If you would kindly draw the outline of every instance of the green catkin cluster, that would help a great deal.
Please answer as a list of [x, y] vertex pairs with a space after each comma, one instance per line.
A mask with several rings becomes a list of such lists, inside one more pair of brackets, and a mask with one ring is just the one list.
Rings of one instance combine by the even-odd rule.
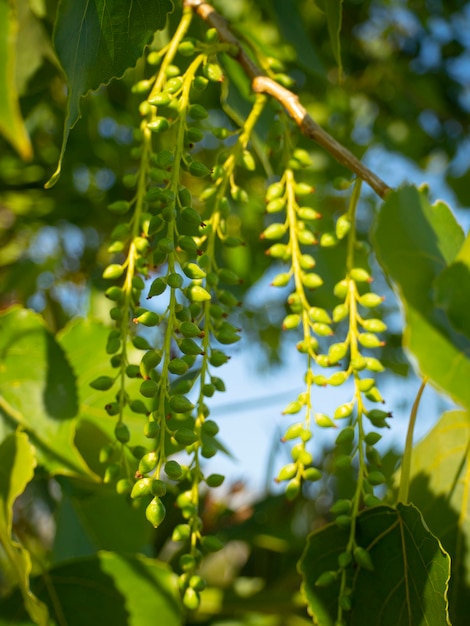
[[[321, 471], [313, 465], [313, 457], [306, 447], [312, 436], [312, 422], [323, 428], [338, 427], [345, 423], [336, 437], [336, 470], [357, 467], [356, 489], [350, 500], [339, 500], [330, 508], [338, 525], [349, 530], [349, 540], [338, 560], [338, 571], [322, 573], [316, 584], [322, 587], [341, 579], [338, 623], [342, 623], [342, 615], [352, 607], [347, 572], [352, 564], [369, 569], [374, 568], [369, 553], [356, 542], [355, 524], [360, 507], [377, 505], [380, 501], [374, 494], [374, 487], [385, 483], [380, 456], [375, 446], [382, 437], [378, 432], [366, 428], [365, 420], [376, 429], [386, 427], [390, 414], [368, 404], [384, 402], [374, 377], [385, 368], [370, 352], [384, 345], [379, 335], [387, 329], [382, 320], [372, 315], [384, 298], [368, 290], [372, 281], [368, 270], [355, 264], [356, 237], [355, 232], [355, 215], [360, 192], [360, 181], [355, 184], [348, 211], [337, 219], [334, 232], [319, 233], [318, 212], [309, 206], [302, 206], [302, 197], [314, 191], [307, 185], [296, 182], [295, 172], [307, 163], [305, 158], [296, 158], [295, 151], [281, 179], [268, 187], [266, 194], [266, 209], [268, 214], [280, 214], [284, 220], [271, 223], [260, 236], [271, 244], [265, 254], [287, 265], [287, 269], [277, 274], [272, 281], [272, 286], [294, 288], [287, 298], [289, 312], [283, 320], [283, 330], [301, 329], [302, 338], [297, 344], [297, 350], [306, 356], [305, 390], [283, 410], [285, 415], [304, 413], [303, 421], [293, 422], [287, 429], [281, 441], [291, 443], [291, 461], [280, 470], [276, 481], [287, 481], [286, 496], [291, 499], [300, 492], [302, 481], [315, 481], [321, 478]], [[315, 305], [314, 290], [323, 284], [322, 277], [315, 272], [314, 246], [330, 247], [338, 245], [343, 239], [347, 248], [346, 275], [334, 288], [334, 294], [339, 301], [331, 313]], [[353, 379], [352, 399], [338, 406], [332, 416], [314, 411], [312, 403], [314, 386], [341, 386]], [[342, 339], [336, 338], [337, 327], [346, 320], [348, 328]], [[329, 343], [326, 352], [321, 349], [325, 342]]]
[[[208, 398], [226, 389], [216, 370], [230, 358], [225, 349], [240, 340], [239, 329], [228, 320], [231, 312], [239, 303], [229, 288], [241, 281], [234, 271], [217, 265], [218, 247], [243, 245], [241, 239], [228, 233], [226, 224], [231, 210], [230, 203], [247, 201], [246, 194], [236, 183], [237, 168], [253, 171], [256, 166], [248, 144], [265, 102], [265, 96], [258, 97], [233, 146], [224, 152], [213, 169], [193, 157], [192, 149], [209, 131], [224, 139], [223, 129], [211, 129], [207, 121], [208, 111], [196, 100], [210, 81], [220, 83], [224, 77], [216, 56], [219, 51], [231, 52], [230, 46], [218, 43], [215, 31], [209, 30], [203, 43], [184, 38], [193, 13], [187, 10], [171, 42], [163, 51], [149, 54], [148, 63], [159, 68], [154, 76], [136, 84], [132, 92], [145, 98], [138, 106], [142, 119], [137, 135], [138, 145], [131, 151], [136, 160], [136, 173], [126, 176], [125, 183], [133, 195], [131, 200], [118, 200], [107, 207], [116, 215], [130, 218], [115, 227], [109, 251], [115, 258], [102, 274], [110, 283], [105, 296], [113, 303], [109, 313], [115, 327], [110, 331], [106, 348], [116, 375], [99, 377], [90, 384], [97, 389], [115, 392], [115, 398], [105, 406], [108, 415], [116, 417], [115, 441], [102, 448], [99, 460], [106, 465], [104, 480], [136, 503], [144, 502], [146, 517], [156, 529], [165, 519], [165, 493], [185, 485], [175, 500], [185, 522], [176, 527], [172, 539], [182, 545], [180, 585], [184, 603], [189, 610], [197, 609], [205, 583], [196, 573], [203, 555], [223, 547], [216, 537], [204, 535], [199, 510], [200, 488], [221, 486], [224, 477], [218, 474], [204, 475], [200, 461], [216, 455], [218, 425], [209, 416]], [[130, 412], [141, 415], [147, 446], [132, 446], [132, 435], [125, 418]], [[197, 204], [185, 183], [188, 178], [201, 180], [201, 192]], [[185, 450], [189, 461], [185, 465], [169, 458], [176, 451]], [[185, 69], [173, 64], [178, 54]]]

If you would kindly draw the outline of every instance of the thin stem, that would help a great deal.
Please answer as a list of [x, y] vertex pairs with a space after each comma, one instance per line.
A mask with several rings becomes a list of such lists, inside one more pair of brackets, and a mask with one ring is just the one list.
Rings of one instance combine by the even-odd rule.
[[425, 377], [422, 382], [412, 407], [407, 432], [404, 452], [401, 469], [401, 475], [399, 491], [397, 501], [406, 504], [408, 500], [410, 480], [411, 470], [411, 465], [413, 446], [413, 435], [419, 406], [422, 395], [428, 379]]
[[339, 162], [369, 184], [372, 189], [383, 199], [392, 189], [341, 144], [325, 131], [312, 119], [295, 94], [264, 74], [243, 49], [239, 41], [229, 29], [225, 19], [211, 6], [202, 0], [184, 0], [184, 7], [192, 9], [205, 21], [212, 27], [216, 28], [221, 40], [238, 48], [238, 53], [235, 58], [242, 67], [248, 77], [252, 82], [252, 88], [255, 93], [264, 93], [270, 95], [280, 103], [297, 125], [303, 134], [323, 147]]

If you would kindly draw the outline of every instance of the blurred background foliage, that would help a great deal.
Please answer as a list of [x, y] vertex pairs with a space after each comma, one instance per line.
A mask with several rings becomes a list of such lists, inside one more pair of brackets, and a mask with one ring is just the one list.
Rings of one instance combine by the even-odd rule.
[[[213, 4], [229, 21], [236, 34], [267, 66], [273, 58], [281, 60], [297, 94], [316, 122], [360, 158], [379, 153], [406, 173], [407, 164], [444, 180], [461, 209], [470, 207], [469, 169], [470, 165], [470, 3], [457, 0], [344, 0], [341, 38], [343, 73], [341, 80], [332, 52], [321, 1], [303, 0], [215, 0]], [[17, 303], [41, 312], [52, 332], [60, 330], [72, 318], [88, 314], [104, 319], [108, 304], [103, 295], [102, 270], [109, 261], [106, 247], [117, 218], [105, 209], [108, 203], [130, 196], [125, 177], [136, 168], [130, 157], [139, 120], [139, 98], [130, 87], [149, 73], [143, 62], [81, 101], [82, 118], [71, 132], [60, 181], [48, 191], [43, 188], [56, 166], [61, 145], [66, 102], [66, 83], [50, 42], [58, 0], [17, 0], [18, 36], [16, 74], [21, 110], [32, 145], [32, 158], [25, 162], [6, 139], [0, 135], [0, 310]], [[246, 504], [243, 485], [234, 482], [223, 503], [206, 497], [203, 514], [205, 526], [221, 529], [228, 546], [205, 565], [208, 582], [228, 589], [235, 580], [237, 588], [207, 596], [198, 620], [202, 625], [243, 611], [245, 624], [298, 626], [309, 623], [291, 598], [300, 585], [295, 565], [307, 531], [324, 523], [333, 494], [348, 493], [351, 475], [336, 476], [334, 484], [317, 483], [316, 490], [294, 504], [272, 495], [254, 505]], [[241, 235], [247, 246], [226, 251], [225, 263], [244, 279], [235, 292], [247, 305], [241, 319], [246, 332], [271, 363], [279, 361], [284, 295], [278, 292], [261, 299], [249, 295], [258, 282], [269, 282], [269, 263], [258, 235], [265, 226], [264, 199], [266, 180], [275, 180], [279, 125], [286, 123], [275, 104], [267, 108], [257, 129], [258, 168], [240, 180], [248, 194], [247, 204], [232, 204], [231, 229]], [[45, 482], [35, 481], [18, 510], [16, 528], [33, 550], [60, 549], [60, 538], [47, 536], [47, 524], [37, 522], [54, 512], [66, 517], [75, 505], [84, 520], [87, 516], [69, 483], [60, 504], [51, 496]], [[313, 165], [301, 175], [317, 189], [310, 202], [329, 221], [344, 209], [349, 195], [336, 182], [350, 173], [292, 129], [292, 140], [310, 153]], [[233, 60], [223, 59], [228, 79], [227, 111], [243, 116], [249, 109], [252, 98], [246, 78]], [[220, 108], [220, 90], [212, 84], [200, 99], [210, 112], [211, 126], [234, 128], [234, 123]], [[391, 323], [382, 359], [400, 373], [407, 372], [400, 346], [400, 328]], [[316, 251], [322, 275], [342, 277], [344, 258], [339, 248]], [[376, 198], [366, 192], [359, 213], [359, 226], [365, 254]], [[210, 165], [221, 142], [209, 134], [198, 146], [198, 158]], [[175, 520], [167, 520], [151, 552], [171, 561], [165, 551]], [[182, 12], [178, 1], [165, 31], [158, 33], [152, 46], [158, 50], [169, 38]], [[392, 475], [397, 457], [391, 452], [383, 458], [387, 476]], [[190, 36], [201, 37], [206, 27], [195, 18]], [[330, 306], [331, 294], [318, 290], [318, 305]], [[75, 528], [78, 543], [88, 541], [83, 528]], [[386, 288], [383, 278], [377, 277], [379, 294]], [[324, 451], [327, 465], [334, 453]], [[263, 603], [262, 589], [270, 589]], [[93, 522], [99, 529], [99, 514]]]

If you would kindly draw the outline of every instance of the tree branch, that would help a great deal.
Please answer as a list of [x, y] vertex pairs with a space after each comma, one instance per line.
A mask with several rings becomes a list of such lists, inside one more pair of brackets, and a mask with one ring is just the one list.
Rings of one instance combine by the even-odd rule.
[[261, 70], [246, 53], [238, 40], [230, 30], [225, 19], [210, 5], [203, 0], [184, 0], [184, 6], [192, 8], [198, 15], [212, 27], [217, 29], [221, 41], [237, 46], [238, 53], [235, 57], [252, 83], [252, 88], [255, 93], [266, 93], [276, 99], [284, 108], [305, 136], [319, 144], [326, 150], [340, 163], [366, 182], [383, 199], [391, 189], [388, 185], [369, 169], [347, 149], [324, 130], [312, 119], [295, 94], [264, 74]]

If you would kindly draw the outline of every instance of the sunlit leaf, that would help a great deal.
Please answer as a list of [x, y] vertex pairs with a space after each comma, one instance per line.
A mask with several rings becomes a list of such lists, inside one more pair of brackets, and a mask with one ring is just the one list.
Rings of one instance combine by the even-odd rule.
[[[125, 557], [109, 552], [101, 552], [95, 557], [73, 561], [53, 568], [44, 575], [32, 580], [33, 587], [37, 594], [48, 606], [55, 625], [82, 626], [84, 622], [91, 624], [113, 624], [113, 626], [146, 626], [154, 622], [167, 626], [180, 626], [182, 622], [182, 615], [175, 575], [164, 565], [155, 560], [142, 557]], [[21, 609], [21, 602], [19, 594], [15, 594], [0, 604], [0, 626], [10, 626], [28, 624]]]
[[20, 426], [26, 431], [37, 449], [38, 463], [44, 466], [50, 473], [73, 475], [94, 478], [75, 446], [74, 441], [78, 401], [75, 374], [63, 350], [46, 327], [41, 317], [31, 311], [15, 307], [0, 316], [0, 437]]
[[449, 602], [451, 619], [453, 626], [465, 626], [468, 621], [468, 607], [470, 603], [470, 555], [468, 549], [470, 542], [470, 469], [469, 463], [470, 443], [470, 413], [461, 411], [451, 411], [444, 414], [434, 428], [414, 447], [411, 466], [410, 501], [420, 508], [430, 530], [439, 537], [444, 548], [449, 552], [452, 563], [452, 573], [449, 589]]
[[0, 545], [11, 564], [11, 569], [15, 577], [11, 582], [18, 586], [27, 611], [30, 616], [38, 626], [48, 626], [48, 612], [46, 607], [30, 590], [29, 576], [31, 571], [31, 558], [29, 553], [22, 545], [12, 538], [13, 503], [23, 492], [26, 486], [33, 478], [36, 461], [33, 449], [25, 433], [18, 432], [8, 436], [0, 446]]
[[145, 46], [149, 44], [155, 31], [164, 28], [167, 15], [173, 8], [172, 0], [142, 0], [130, 3], [126, 0], [61, 0], [55, 24], [54, 37], [56, 51], [66, 75], [69, 90], [63, 142], [57, 170], [45, 186], [50, 187], [58, 180], [69, 132], [80, 117], [80, 99], [91, 90], [96, 90], [101, 84], [105, 84], [115, 77], [121, 77], [126, 69], [134, 65], [143, 52]]
[[[378, 216], [375, 232], [375, 241], [378, 260], [396, 286], [403, 305], [405, 317], [404, 345], [416, 360], [421, 374], [428, 377], [432, 383], [448, 394], [456, 401], [470, 408], [470, 339], [455, 329], [442, 308], [436, 307], [435, 298], [436, 280], [448, 267], [456, 258], [464, 240], [463, 232], [452, 213], [445, 203], [439, 202], [431, 206], [424, 190], [419, 191], [412, 187], [405, 187], [388, 195]], [[464, 303], [456, 296], [452, 296], [452, 313], [461, 320]]]
[[327, 0], [325, 3], [325, 11], [327, 19], [329, 36], [333, 54], [334, 57], [338, 66], [339, 76], [342, 74], [342, 69], [341, 50], [340, 37], [342, 14], [342, 6], [343, 0]]
[[[444, 626], [450, 624], [448, 620], [446, 595], [450, 569], [450, 560], [437, 539], [426, 527], [419, 511], [413, 505], [400, 505], [396, 508], [381, 506], [370, 509], [360, 514], [357, 520], [356, 542], [369, 552], [374, 567], [373, 572], [358, 566], [349, 576], [349, 585], [352, 590], [352, 611], [348, 614], [348, 626], [422, 626]], [[299, 565], [303, 580], [303, 590], [308, 602], [309, 609], [317, 623], [323, 626], [334, 626], [337, 618], [337, 601], [340, 585], [339, 580], [326, 587], [314, 585], [324, 571], [338, 571], [338, 554], [344, 551], [349, 533], [333, 523], [311, 534]]]
[[16, 10], [16, 3], [8, 0], [0, 0], [0, 132], [14, 147], [23, 159], [29, 159], [33, 156], [30, 141], [22, 117], [19, 105], [15, 71], [16, 61], [16, 48], [18, 29]]

